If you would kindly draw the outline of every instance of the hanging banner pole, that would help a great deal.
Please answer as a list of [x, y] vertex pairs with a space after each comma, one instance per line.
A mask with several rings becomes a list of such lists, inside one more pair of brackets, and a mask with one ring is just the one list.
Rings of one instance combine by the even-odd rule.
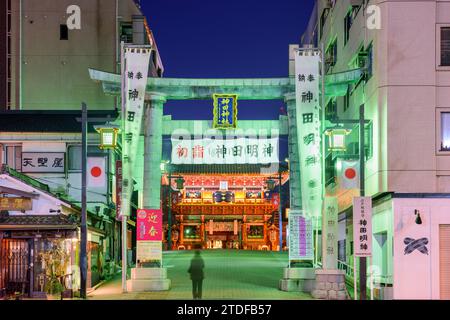
[[[321, 49], [311, 48], [298, 48], [295, 53], [295, 77], [296, 99], [296, 121], [298, 136], [298, 148], [301, 173], [301, 188], [302, 210], [306, 218], [310, 220], [316, 227], [316, 248], [318, 245], [318, 236], [319, 220], [322, 214], [323, 190], [322, 149], [321, 126], [320, 110], [321, 100], [319, 81], [320, 82]], [[312, 261], [318, 264], [317, 253]]]
[[131, 207], [131, 198], [133, 190], [133, 167], [135, 162], [142, 122], [147, 80], [151, 46], [144, 46], [128, 45], [121, 41], [121, 103], [122, 145], [122, 181], [121, 206], [119, 216], [122, 221], [122, 291], [127, 292], [127, 244], [127, 219], [130, 215]]

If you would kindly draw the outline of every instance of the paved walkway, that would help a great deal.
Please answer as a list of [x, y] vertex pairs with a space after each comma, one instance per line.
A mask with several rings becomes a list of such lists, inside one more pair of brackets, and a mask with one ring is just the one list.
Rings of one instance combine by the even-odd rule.
[[[278, 290], [278, 283], [282, 276], [283, 268], [287, 265], [288, 257], [286, 252], [281, 253], [277, 252], [232, 250], [203, 250], [202, 254], [205, 264], [205, 279], [203, 283], [203, 299], [267, 299], [274, 300], [278, 299], [285, 300], [312, 299], [309, 294], [298, 292], [285, 292]], [[168, 277], [172, 282], [171, 289], [166, 292], [136, 293], [121, 293], [121, 279], [120, 275], [108, 282], [89, 294], [88, 299], [107, 299], [111, 300], [122, 299], [192, 299], [191, 282], [187, 272], [190, 260], [193, 256], [193, 251], [175, 251], [164, 253], [163, 258], [164, 264], [168, 269]]]

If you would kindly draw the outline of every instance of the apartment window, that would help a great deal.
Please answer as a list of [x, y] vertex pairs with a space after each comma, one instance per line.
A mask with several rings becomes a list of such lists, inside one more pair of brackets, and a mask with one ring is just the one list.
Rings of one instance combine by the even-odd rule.
[[349, 85], [348, 84], [346, 93], [344, 97], [344, 101], [343, 110], [344, 112], [348, 110], [350, 106], [351, 89], [351, 85]]
[[326, 156], [325, 161], [325, 186], [327, 186], [331, 184], [336, 182], [336, 177], [337, 173], [336, 168], [337, 158], [332, 156], [334, 155], [330, 153]]
[[366, 81], [370, 79], [372, 77], [373, 73], [373, 45], [371, 44], [366, 51], [367, 53], [367, 64]]
[[353, 23], [352, 11], [349, 11], [345, 17], [344, 20], [344, 45], [346, 45], [349, 39], [350, 35], [350, 29]]
[[335, 39], [328, 47], [326, 51], [326, 72], [328, 72], [329, 68], [335, 66], [335, 65], [337, 61], [337, 39]]
[[68, 28], [66, 24], [62, 24], [61, 26], [60, 24], [60, 40], [68, 40]]
[[4, 157], [0, 158], [0, 162], [7, 164], [9, 168], [15, 169], [13, 170], [21, 171], [22, 153], [22, 147], [17, 145], [6, 145], [3, 149], [5, 153]]
[[328, 120], [330, 120], [336, 117], [337, 115], [337, 101], [334, 97], [333, 99], [330, 99], [326, 106], [325, 111], [325, 118]]
[[[82, 163], [81, 164], [82, 158], [82, 152], [81, 145], [70, 145], [67, 152], [68, 156], [68, 170], [71, 171], [81, 171]], [[88, 154], [97, 154], [101, 153], [107, 155], [107, 153], [106, 153], [97, 146], [88, 146], [88, 151], [87, 149]]]
[[443, 151], [450, 151], [450, 112], [442, 112], [441, 115], [441, 143], [440, 150]]
[[121, 24], [121, 28], [120, 37], [121, 41], [124, 41], [124, 43], [133, 43], [133, 30], [132, 23], [123, 23]]
[[441, 27], [440, 51], [441, 55], [441, 61], [440, 65], [443, 66], [450, 66], [450, 27]]
[[321, 17], [320, 18], [320, 31], [319, 29], [320, 34], [320, 38], [322, 38], [324, 26], [326, 22], [327, 17], [329, 13], [329, 8], [325, 8], [322, 13]]

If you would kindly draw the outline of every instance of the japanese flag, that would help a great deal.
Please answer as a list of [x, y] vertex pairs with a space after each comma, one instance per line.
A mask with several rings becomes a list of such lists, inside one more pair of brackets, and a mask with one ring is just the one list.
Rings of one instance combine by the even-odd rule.
[[89, 187], [106, 188], [106, 157], [88, 157], [87, 162], [87, 186]]
[[359, 161], [356, 161], [342, 160], [341, 164], [341, 172], [339, 173], [340, 181], [339, 181], [341, 190], [342, 189], [354, 189], [359, 188]]

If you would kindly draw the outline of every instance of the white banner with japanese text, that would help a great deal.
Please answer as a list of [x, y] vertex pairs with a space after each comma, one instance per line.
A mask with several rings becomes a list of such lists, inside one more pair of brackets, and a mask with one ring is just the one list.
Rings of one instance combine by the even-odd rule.
[[122, 126], [123, 130], [122, 135], [122, 171], [123, 175], [122, 198], [121, 207], [122, 211], [121, 215], [130, 216], [131, 197], [133, 190], [132, 175], [133, 177], [133, 168], [135, 161], [144, 110], [144, 104], [149, 64], [151, 49], [147, 47], [140, 48], [134, 47], [126, 47], [125, 45], [123, 54], [122, 69]]
[[372, 255], [372, 201], [371, 197], [353, 197], [353, 234], [354, 256], [359, 257], [367, 257]]
[[174, 164], [266, 164], [279, 162], [279, 142], [278, 138], [261, 139], [251, 138], [225, 139], [221, 140], [215, 139], [191, 139], [183, 140], [172, 138], [172, 149], [171, 162]]
[[302, 208], [307, 217], [315, 217], [316, 222], [321, 215], [322, 207], [322, 178], [321, 139], [320, 103], [319, 84], [320, 79], [319, 68], [321, 60], [319, 51], [315, 50], [308, 51], [297, 51], [295, 55], [296, 87], [296, 120], [297, 124], [299, 156], [301, 176], [302, 204]]

